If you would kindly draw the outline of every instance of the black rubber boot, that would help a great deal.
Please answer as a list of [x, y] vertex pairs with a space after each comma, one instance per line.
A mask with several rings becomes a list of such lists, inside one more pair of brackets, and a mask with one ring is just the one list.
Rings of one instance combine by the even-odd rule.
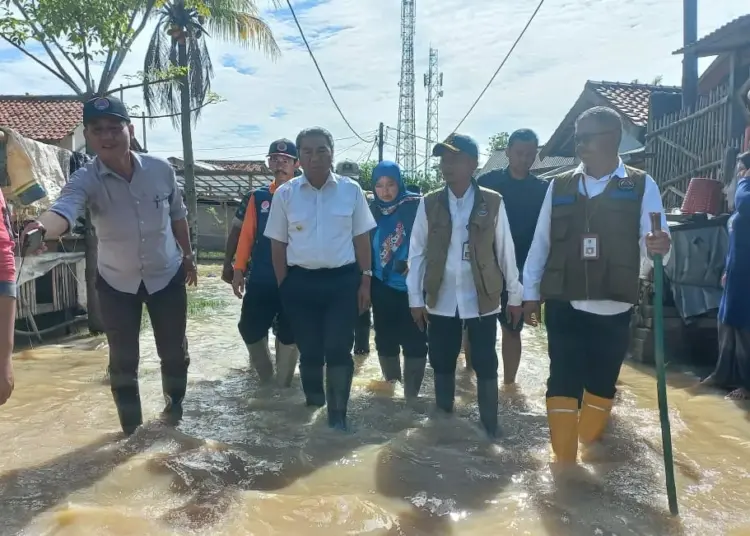
[[439, 409], [447, 413], [452, 413], [453, 409], [455, 392], [455, 374], [435, 374], [434, 377], [435, 395], [436, 405]]
[[142, 415], [141, 404], [137, 379], [135, 385], [118, 386], [111, 389], [118, 414], [122, 430], [127, 435], [131, 435], [142, 423]]
[[385, 380], [389, 382], [398, 381], [402, 381], [400, 359], [398, 356], [390, 357], [379, 356], [379, 360], [382, 373]]
[[327, 407], [328, 411], [328, 423], [331, 428], [344, 431], [347, 430], [347, 422], [346, 418], [348, 402], [352, 384], [353, 368], [349, 366], [339, 366], [337, 367], [327, 367], [326, 372], [326, 390], [328, 403]]
[[424, 376], [426, 365], [426, 358], [416, 358], [404, 357], [404, 367], [403, 378], [404, 394], [406, 399], [414, 399], [418, 398]]
[[162, 373], [162, 385], [165, 402], [165, 407], [162, 413], [163, 417], [171, 424], [175, 425], [182, 419], [183, 413], [183, 401], [185, 397], [187, 384], [187, 375], [175, 376], [168, 376]]
[[489, 379], [481, 380], [477, 379], [477, 397], [479, 409], [480, 422], [490, 438], [496, 438], [498, 430], [498, 388], [496, 379]]
[[324, 382], [323, 367], [306, 367], [300, 366], [299, 368], [302, 387], [306, 398], [306, 405], [312, 407], [322, 407], [326, 405], [326, 397], [324, 387]]

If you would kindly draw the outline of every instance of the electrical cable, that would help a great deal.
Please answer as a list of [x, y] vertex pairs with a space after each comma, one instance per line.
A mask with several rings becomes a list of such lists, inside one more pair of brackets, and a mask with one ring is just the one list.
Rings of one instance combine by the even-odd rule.
[[474, 109], [491, 85], [523, 37], [538, 13], [545, 2], [545, 0], [541, 0], [521, 32], [515, 41], [499, 66], [485, 87], [479, 95], [468, 111], [458, 124], [453, 131], [454, 133], [458, 130]]
[[296, 15], [290, 0], [286, 0], [286, 2], [292, 15], [301, 37], [318, 72], [329, 96], [338, 112], [349, 129], [363, 142], [369, 143], [369, 141], [364, 139], [352, 126], [346, 118], [334, 97], [331, 90], [313, 53]]
[[[244, 149], [267, 148], [269, 144], [258, 144], [256, 145], [221, 146], [217, 146], [204, 148], [194, 148], [194, 151], [207, 151], [233, 149]], [[152, 153], [169, 153], [182, 151], [182, 148], [176, 148], [174, 149], [161, 149], [148, 151]], [[345, 136], [347, 137], [334, 138], [334, 141], [342, 141], [356, 138], [358, 136]], [[370, 135], [375, 133], [375, 129], [364, 133], [364, 135]]]

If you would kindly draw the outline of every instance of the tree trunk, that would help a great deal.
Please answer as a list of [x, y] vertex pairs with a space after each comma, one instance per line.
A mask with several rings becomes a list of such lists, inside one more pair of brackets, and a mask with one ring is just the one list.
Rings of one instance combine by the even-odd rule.
[[198, 249], [198, 230], [197, 193], [195, 183], [195, 168], [193, 151], [191, 125], [190, 94], [187, 49], [186, 43], [178, 43], [178, 62], [180, 67], [187, 70], [181, 78], [181, 125], [183, 149], [184, 175], [184, 188], [187, 205], [191, 244], [197, 256]]

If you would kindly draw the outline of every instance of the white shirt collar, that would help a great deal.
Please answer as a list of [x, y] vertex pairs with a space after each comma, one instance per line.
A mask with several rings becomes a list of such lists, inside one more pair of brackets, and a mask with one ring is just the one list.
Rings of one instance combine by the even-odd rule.
[[618, 167], [610, 174], [604, 177], [593, 177], [587, 174], [584, 163], [582, 161], [574, 171], [574, 176], [583, 176], [587, 178], [591, 178], [597, 180], [614, 177], [623, 178], [628, 177], [628, 174], [624, 164], [621, 157], [618, 162]]
[[[340, 177], [331, 171], [326, 181], [323, 185], [324, 187], [330, 183], [336, 184], [340, 181]], [[307, 178], [306, 174], [303, 173], [300, 177], [298, 177], [303, 185], [307, 185], [313, 187]]]

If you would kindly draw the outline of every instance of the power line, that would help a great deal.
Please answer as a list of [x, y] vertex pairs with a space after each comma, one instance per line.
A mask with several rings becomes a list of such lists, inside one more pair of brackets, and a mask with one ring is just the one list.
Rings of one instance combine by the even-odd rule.
[[[208, 147], [204, 148], [194, 148], [194, 151], [207, 151], [233, 149], [246, 149], [267, 148], [269, 144], [258, 144], [256, 145], [223, 146]], [[175, 148], [173, 149], [161, 149], [148, 151], [151, 153], [164, 153], [181, 151], [183, 148]], [[356, 136], [345, 136], [347, 137], [334, 138], [334, 141], [343, 141], [356, 138]], [[368, 131], [364, 134], [372, 134], [376, 131], [372, 130], [373, 131]]]
[[285, 0], [288, 6], [298, 29], [301, 37], [318, 72], [329, 96], [340, 115], [347, 126], [357, 138], [364, 142], [368, 143], [352, 126], [346, 118], [334, 97], [331, 90], [313, 53], [299, 22], [290, 0]]
[[521, 32], [515, 41], [499, 66], [485, 87], [465, 115], [461, 120], [453, 131], [456, 132], [474, 109], [491, 85], [513, 52], [514, 50], [521, 40], [533, 21], [546, 0], [541, 0]]

